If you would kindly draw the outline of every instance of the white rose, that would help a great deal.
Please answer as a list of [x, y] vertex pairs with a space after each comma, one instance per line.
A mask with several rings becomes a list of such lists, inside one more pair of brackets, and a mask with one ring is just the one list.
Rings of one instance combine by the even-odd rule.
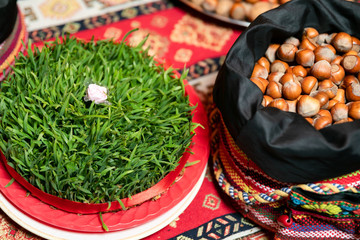
[[90, 84], [87, 89], [85, 99], [87, 101], [94, 101], [96, 105], [97, 104], [103, 103], [107, 103], [106, 98], [107, 100], [107, 88], [94, 84]]

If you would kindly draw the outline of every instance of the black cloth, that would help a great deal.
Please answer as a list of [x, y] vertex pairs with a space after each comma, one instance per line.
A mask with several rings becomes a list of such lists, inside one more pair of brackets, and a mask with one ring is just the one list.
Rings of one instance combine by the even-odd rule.
[[281, 111], [275, 108], [264, 108], [261, 104], [263, 95], [259, 88], [249, 80], [255, 62], [263, 56], [270, 43], [282, 43], [287, 37], [294, 36], [300, 38], [305, 27], [314, 27], [321, 33], [346, 32], [360, 39], [360, 4], [341, 0], [293, 0], [261, 15], [240, 35], [228, 53], [225, 61], [220, 70], [215, 83], [213, 94], [215, 103], [220, 110], [226, 126], [239, 147], [268, 175], [280, 181], [290, 183], [306, 183], [340, 176], [360, 169], [360, 120], [348, 123], [334, 125], [318, 131], [301, 116], [295, 113]]
[[17, 15], [18, 14], [16, 0], [0, 0], [0, 43], [2, 43], [11, 33], [14, 27], [16, 21]]

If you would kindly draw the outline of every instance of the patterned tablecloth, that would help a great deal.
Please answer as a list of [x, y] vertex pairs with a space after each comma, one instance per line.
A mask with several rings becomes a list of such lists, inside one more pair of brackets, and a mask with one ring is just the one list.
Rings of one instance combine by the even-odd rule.
[[[211, 88], [217, 72], [228, 50], [244, 29], [233, 25], [227, 25], [197, 13], [175, 1], [136, 0], [138, 1], [119, 0], [19, 0], [18, 5], [25, 18], [29, 38], [39, 46], [42, 41], [51, 39], [64, 33], [70, 33], [82, 39], [90, 39], [93, 35], [97, 39], [112, 38], [116, 40], [121, 39], [128, 30], [135, 28], [140, 28], [130, 38], [131, 42], [136, 43], [142, 40], [146, 35], [150, 34], [146, 45], [150, 47], [150, 53], [173, 64], [173, 66], [181, 71], [186, 66], [189, 70], [188, 80], [194, 85], [205, 105], [211, 98]], [[269, 239], [269, 235], [236, 212], [217, 189], [213, 182], [210, 168], [209, 168], [199, 192], [188, 208], [177, 218], [163, 229], [147, 238], [148, 239]], [[0, 212], [0, 240], [25, 239], [41, 239], [19, 226], [2, 212]]]

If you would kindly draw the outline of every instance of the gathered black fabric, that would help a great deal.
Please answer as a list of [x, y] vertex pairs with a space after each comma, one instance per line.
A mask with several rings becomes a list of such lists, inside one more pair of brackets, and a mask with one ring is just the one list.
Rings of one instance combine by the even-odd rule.
[[0, 43], [1, 43], [9, 36], [13, 29], [17, 18], [17, 13], [18, 15], [16, 0], [0, 0]]
[[225, 61], [218, 74], [213, 93], [215, 103], [220, 111], [226, 126], [237, 144], [266, 174], [282, 182], [295, 183], [307, 183], [337, 177], [360, 169], [360, 120], [331, 126], [318, 131], [301, 116], [295, 113], [282, 111], [278, 109], [269, 107], [265, 108], [261, 105], [263, 94], [256, 85], [251, 82], [250, 78], [255, 62], [264, 55], [267, 48], [271, 43], [281, 43], [290, 36], [301, 38], [304, 27], [313, 27], [321, 33], [346, 32], [360, 39], [360, 4], [341, 0], [293, 0], [261, 15], [241, 34], [228, 53]]

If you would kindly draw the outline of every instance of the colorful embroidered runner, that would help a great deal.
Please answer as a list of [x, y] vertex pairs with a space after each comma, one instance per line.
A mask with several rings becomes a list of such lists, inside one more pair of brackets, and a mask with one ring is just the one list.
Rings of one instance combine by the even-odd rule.
[[9, 68], [13, 63], [16, 55], [21, 51], [23, 51], [24, 47], [22, 43], [23, 42], [27, 42], [27, 34], [24, 20], [24, 16], [19, 12], [13, 29], [9, 36], [2, 42], [0, 44], [0, 80], [1, 82], [4, 78], [4, 74], [8, 73], [10, 68]]

